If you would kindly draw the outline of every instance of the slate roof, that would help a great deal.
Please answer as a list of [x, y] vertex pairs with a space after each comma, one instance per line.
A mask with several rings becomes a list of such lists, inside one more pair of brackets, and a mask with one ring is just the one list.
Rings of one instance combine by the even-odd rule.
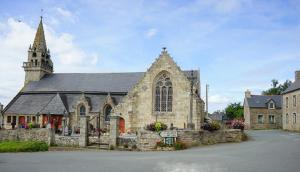
[[297, 80], [291, 84], [282, 94], [285, 94], [290, 92], [295, 91], [300, 89], [300, 80]]
[[[52, 114], [63, 115], [64, 109], [67, 112], [74, 112], [76, 108], [76, 102], [81, 98], [81, 93], [75, 94], [66, 94], [60, 93], [59, 95], [55, 93], [42, 93], [34, 94], [30, 93], [26, 93], [18, 96], [15, 101], [8, 105], [7, 109], [5, 109], [5, 113], [18, 114], [37, 114], [38, 112], [41, 114], [48, 114], [49, 112]], [[102, 110], [106, 100], [107, 95], [101, 94], [85, 94], [85, 97], [89, 100], [91, 108], [89, 112], [99, 112]], [[115, 103], [118, 104], [125, 95], [111, 95]]]
[[[20, 114], [37, 114], [38, 112], [42, 114], [48, 114], [49, 112], [52, 114], [62, 115], [65, 109], [68, 112], [74, 112], [76, 108], [76, 105], [80, 98], [82, 92], [85, 92], [85, 96], [89, 101], [91, 108], [90, 112], [99, 112], [103, 109], [108, 93], [111, 93], [111, 96], [117, 105], [122, 99], [144, 75], [144, 72], [136, 72], [134, 73], [59, 73], [46, 75], [39, 81], [33, 81], [26, 85], [22, 90], [8, 105], [5, 109], [5, 113]], [[199, 81], [198, 71], [194, 71], [194, 76]], [[184, 72], [189, 78], [191, 75], [191, 71], [186, 71]]]
[[55, 96], [50, 100], [46, 106], [45, 105], [41, 111], [40, 109], [40, 113], [43, 114], [47, 114], [51, 113], [49, 114], [63, 115], [65, 111], [66, 114], [67, 112], [67, 110], [59, 94], [55, 94], [57, 95]]
[[[144, 76], [145, 72], [134, 72], [132, 73], [58, 73], [46, 75], [39, 81], [34, 81], [29, 83], [22, 91], [25, 92], [85, 92], [117, 92], [126, 93], [133, 88], [134, 85]], [[184, 72], [189, 78], [191, 75], [191, 71], [186, 71]], [[198, 71], [194, 73], [195, 77], [199, 80]]]
[[275, 104], [276, 109], [277, 108], [281, 108], [282, 106], [282, 96], [280, 95], [251, 95], [251, 98], [246, 98], [249, 106], [251, 108], [265, 108], [267, 107], [267, 103], [271, 100], [273, 100]]

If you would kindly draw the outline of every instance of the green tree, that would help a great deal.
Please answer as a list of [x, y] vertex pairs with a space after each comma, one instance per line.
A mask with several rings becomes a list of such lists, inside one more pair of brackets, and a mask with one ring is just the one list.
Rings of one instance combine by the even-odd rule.
[[244, 112], [243, 107], [240, 102], [238, 103], [232, 103], [228, 105], [225, 109], [226, 116], [230, 119], [241, 118], [243, 118]]
[[284, 91], [290, 86], [292, 82], [288, 80], [286, 80], [283, 84], [279, 84], [278, 80], [274, 79], [270, 82], [272, 82], [271, 84], [272, 88], [269, 88], [269, 89], [262, 92], [263, 95], [279, 95]]

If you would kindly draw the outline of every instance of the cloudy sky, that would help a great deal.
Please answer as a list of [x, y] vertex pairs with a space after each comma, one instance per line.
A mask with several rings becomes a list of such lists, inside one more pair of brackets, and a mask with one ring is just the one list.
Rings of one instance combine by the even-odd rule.
[[33, 43], [34, 36], [43, 8], [43, 15], [46, 38], [54, 63], [55, 72], [61, 73], [66, 72], [124, 72], [145, 71], [158, 56], [162, 47], [166, 46], [170, 54], [183, 70], [200, 69], [201, 73], [202, 97], [205, 97], [205, 84], [209, 84], [209, 111], [222, 110], [229, 102], [242, 102], [245, 90], [250, 89], [253, 94], [260, 94], [262, 90], [269, 88], [271, 79], [275, 78], [282, 82], [287, 79], [293, 80], [295, 70], [300, 70], [300, 0], [294, 0], [155, 0], [148, 1], [144, 0], [59, 0], [55, 1], [49, 0], [0, 0], [0, 102], [6, 105], [17, 93], [23, 87], [24, 75], [21, 63], [27, 59], [27, 52], [29, 45]]

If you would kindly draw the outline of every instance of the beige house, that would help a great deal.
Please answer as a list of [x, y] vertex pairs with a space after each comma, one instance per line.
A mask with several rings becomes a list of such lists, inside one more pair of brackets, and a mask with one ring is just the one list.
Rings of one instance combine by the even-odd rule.
[[282, 128], [282, 96], [278, 95], [270, 95], [272, 96], [264, 95], [251, 95], [251, 93], [248, 89], [245, 93], [244, 106], [244, 114], [246, 129], [278, 129]]
[[285, 92], [284, 91], [282, 95], [283, 97], [283, 129], [286, 130], [292, 131], [296, 131], [300, 132], [300, 71], [296, 71], [295, 74], [295, 82], [290, 85]]
[[157, 121], [163, 122], [170, 126], [181, 128], [185, 128], [189, 126], [199, 129], [204, 119], [204, 103], [200, 95], [200, 74], [198, 70], [183, 71], [173, 60], [165, 48], [164, 48], [159, 56], [146, 72], [118, 73], [53, 73], [54, 66], [51, 60], [50, 52], [46, 45], [46, 41], [43, 28], [42, 19], [41, 20], [34, 41], [33, 45], [29, 47], [28, 54], [28, 60], [22, 64], [25, 71], [25, 83], [22, 89], [11, 101], [4, 109], [4, 116], [5, 128], [18, 127], [23, 127], [30, 123], [36, 123], [43, 127], [47, 124], [51, 124], [51, 127], [56, 127], [61, 128], [65, 124], [74, 131], [79, 127], [79, 120], [81, 116], [90, 116], [90, 123], [93, 128], [108, 128], [111, 114], [116, 115], [120, 117], [119, 128], [122, 133], [131, 130], [135, 131], [144, 127], [148, 124]]

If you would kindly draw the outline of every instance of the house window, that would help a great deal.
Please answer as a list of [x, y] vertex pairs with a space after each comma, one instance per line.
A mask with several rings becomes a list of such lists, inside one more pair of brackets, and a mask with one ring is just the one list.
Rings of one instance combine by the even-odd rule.
[[293, 113], [293, 124], [296, 124], [297, 120], [296, 113]]
[[29, 117], [28, 115], [26, 121], [27, 119], [27, 123], [30, 123], [31, 121], [30, 115]]
[[274, 115], [269, 115], [269, 122], [270, 124], [274, 124], [275, 123], [275, 119]]
[[293, 106], [296, 107], [296, 95], [293, 95]]
[[7, 116], [7, 123], [11, 123], [11, 116]]
[[263, 115], [258, 115], [258, 122], [259, 124], [263, 124]]
[[270, 102], [269, 105], [269, 109], [274, 109], [274, 102]]
[[286, 114], [286, 124], [290, 123], [289, 122], [289, 116], [290, 115]]
[[286, 108], [288, 108], [288, 102], [289, 104], [288, 100], [288, 97], [286, 97]]
[[172, 82], [171, 81], [169, 75], [168, 77], [165, 73], [158, 77], [158, 79], [155, 85], [155, 107], [154, 107], [156, 112], [171, 112], [172, 110], [173, 92]]
[[80, 107], [80, 116], [82, 116], [86, 115], [86, 109], [84, 105], [83, 105], [81, 106]]

